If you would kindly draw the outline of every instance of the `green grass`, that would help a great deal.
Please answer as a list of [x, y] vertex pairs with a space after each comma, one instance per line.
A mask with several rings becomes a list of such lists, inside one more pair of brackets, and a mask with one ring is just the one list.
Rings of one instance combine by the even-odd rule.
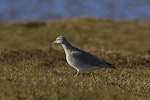
[[[85, 99], [92, 100], [149, 100], [150, 96], [150, 37], [150, 21], [124, 21], [102, 20], [86, 18], [73, 18], [75, 19], [64, 20], [60, 20], [52, 22], [30, 22], [18, 23], [20, 22], [5, 24], [0, 24], [0, 92], [0, 99], [3, 100], [66, 100], [87, 100]], [[76, 71], [72, 68], [66, 63], [64, 51], [60, 45], [55, 45], [51, 43], [59, 35], [66, 36], [71, 43], [72, 44], [84, 50], [93, 54], [102, 59], [104, 59], [113, 64], [118, 68], [116, 70], [110, 69], [101, 69], [93, 71], [94, 76], [96, 77], [97, 83], [94, 82], [90, 73], [80, 74], [78, 77], [74, 78]]]

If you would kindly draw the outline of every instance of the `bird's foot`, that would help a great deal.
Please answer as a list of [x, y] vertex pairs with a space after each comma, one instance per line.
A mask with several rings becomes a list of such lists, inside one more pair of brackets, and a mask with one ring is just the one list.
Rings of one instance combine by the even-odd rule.
[[97, 83], [96, 79], [93, 74], [92, 72], [91, 74], [93, 78], [95, 83]]
[[79, 73], [80, 72], [77, 72], [74, 77], [77, 77]]

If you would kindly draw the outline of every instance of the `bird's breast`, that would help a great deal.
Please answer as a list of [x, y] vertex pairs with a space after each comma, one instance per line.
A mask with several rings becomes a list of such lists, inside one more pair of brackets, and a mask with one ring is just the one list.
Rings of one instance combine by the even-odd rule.
[[73, 64], [71, 60], [71, 55], [70, 57], [69, 52], [65, 52], [66, 54], [66, 59], [68, 64], [73, 67]]

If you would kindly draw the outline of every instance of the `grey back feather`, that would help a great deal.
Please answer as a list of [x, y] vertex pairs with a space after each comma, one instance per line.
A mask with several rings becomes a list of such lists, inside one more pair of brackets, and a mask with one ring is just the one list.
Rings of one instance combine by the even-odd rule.
[[75, 48], [74, 51], [71, 52], [71, 55], [75, 58], [80, 59], [83, 63], [93, 65], [91, 66], [104, 67], [109, 67], [116, 68], [111, 64], [110, 64], [103, 60], [99, 59], [96, 57], [92, 55], [87, 52], [85, 52], [79, 49], [74, 47]]

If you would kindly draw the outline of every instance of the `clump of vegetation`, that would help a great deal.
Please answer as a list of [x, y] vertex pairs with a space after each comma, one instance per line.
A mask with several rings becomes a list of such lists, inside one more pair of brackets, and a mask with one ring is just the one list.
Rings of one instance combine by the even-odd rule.
[[[3, 100], [43, 100], [60, 99], [64, 100], [69, 99], [86, 99], [119, 100], [124, 99], [131, 100], [149, 100], [150, 96], [150, 72], [149, 74], [150, 66], [150, 49], [148, 45], [150, 44], [149, 38], [150, 34], [149, 24], [150, 22], [146, 21], [124, 21], [102, 20], [86, 18], [74, 18], [74, 19], [54, 21], [55, 22], [32, 22], [4, 24], [0, 24], [0, 86], [0, 99]], [[95, 55], [99, 58], [106, 60], [114, 65], [118, 68], [116, 70], [110, 69], [101, 69], [93, 71], [93, 73], [96, 77], [97, 83], [95, 83], [89, 73], [80, 74], [78, 77], [74, 78], [73, 77], [77, 71], [72, 68], [66, 63], [64, 51], [62, 49], [59, 45], [54, 45], [51, 43], [59, 35], [66, 36], [71, 43], [80, 48]]]

